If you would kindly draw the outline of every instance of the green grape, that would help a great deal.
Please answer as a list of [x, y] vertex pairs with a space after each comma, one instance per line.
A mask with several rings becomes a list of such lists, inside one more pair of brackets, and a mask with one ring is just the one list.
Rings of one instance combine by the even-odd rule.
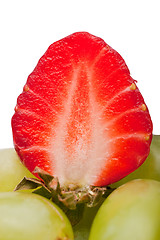
[[69, 221], [63, 212], [54, 204], [48, 200], [36, 194], [30, 193], [8, 192], [1, 192], [0, 195], [0, 239], [3, 240], [37, 240], [35, 239], [42, 240], [73, 240], [73, 233], [71, 225]]
[[13, 148], [8, 148], [10, 149], [1, 149], [0, 152], [0, 192], [7, 191], [13, 191], [17, 184], [22, 180], [24, 176], [29, 177], [34, 177], [29, 171], [21, 162], [16, 152]]
[[93, 222], [90, 234], [89, 240], [160, 240], [160, 182], [158, 181], [146, 179], [137, 179], [129, 182], [121, 186], [111, 193], [101, 206]]
[[150, 153], [148, 157], [144, 163], [136, 170], [130, 174], [126, 177], [119, 181], [114, 184], [110, 185], [113, 187], [117, 187], [131, 180], [140, 178], [158, 180], [156, 181], [160, 181], [160, 135], [153, 135], [153, 137], [150, 149]]

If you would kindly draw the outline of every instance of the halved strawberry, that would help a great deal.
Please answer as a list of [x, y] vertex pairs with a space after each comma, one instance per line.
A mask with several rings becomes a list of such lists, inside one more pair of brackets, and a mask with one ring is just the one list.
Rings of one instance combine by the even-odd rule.
[[13, 136], [15, 148], [25, 166], [34, 174], [34, 170], [37, 166], [41, 169], [58, 178], [60, 183], [64, 187], [86, 187], [91, 185], [98, 186], [104, 186], [119, 180], [139, 167], [144, 161], [148, 157], [152, 135], [152, 122], [146, 105], [143, 98], [124, 61], [121, 56], [101, 39], [86, 32], [78, 32], [52, 44], [39, 61], [33, 72], [29, 76], [23, 92], [18, 98], [15, 113], [12, 119]]

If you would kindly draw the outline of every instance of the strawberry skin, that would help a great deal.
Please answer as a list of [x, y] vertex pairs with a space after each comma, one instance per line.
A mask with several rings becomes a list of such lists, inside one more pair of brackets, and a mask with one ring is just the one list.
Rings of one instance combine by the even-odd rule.
[[78, 32], [52, 44], [41, 58], [34, 70], [29, 76], [25, 85], [22, 93], [18, 98], [15, 113], [12, 118], [12, 123], [13, 137], [15, 148], [23, 164], [33, 173], [36, 166], [46, 171], [50, 174], [58, 178], [62, 186], [86, 186], [90, 185], [99, 186], [105, 186], [121, 179], [139, 167], [145, 160], [149, 153], [152, 136], [152, 123], [148, 109], [140, 92], [135, 82], [130, 75], [129, 70], [121, 56], [101, 39], [86, 32]]

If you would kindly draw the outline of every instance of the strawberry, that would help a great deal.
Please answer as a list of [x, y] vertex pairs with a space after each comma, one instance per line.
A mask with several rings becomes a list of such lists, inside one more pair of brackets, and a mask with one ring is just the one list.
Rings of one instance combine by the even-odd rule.
[[148, 109], [138, 88], [135, 81], [131, 76], [128, 68], [121, 56], [101, 39], [86, 32], [77, 32], [62, 39], [52, 44], [41, 58], [33, 71], [29, 76], [25, 85], [22, 93], [18, 98], [15, 113], [12, 118], [12, 122], [13, 136], [15, 148], [23, 164], [34, 174], [38, 176], [34, 171], [36, 167], [38, 167], [54, 177], [58, 177], [60, 183], [63, 188], [74, 188], [92, 186], [104, 186], [117, 181], [124, 177], [139, 167], [145, 160], [149, 153], [152, 136], [152, 124]]

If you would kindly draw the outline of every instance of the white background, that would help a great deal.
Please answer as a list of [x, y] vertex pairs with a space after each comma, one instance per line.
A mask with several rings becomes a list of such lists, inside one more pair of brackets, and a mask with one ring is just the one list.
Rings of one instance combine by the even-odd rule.
[[13, 147], [11, 124], [10, 124], [16, 102], [17, 96], [21, 93], [28, 76], [32, 71], [36, 65], [38, 60], [46, 50], [50, 44], [76, 31], [87, 31], [102, 38], [111, 46], [120, 53], [126, 62], [134, 79], [138, 80], [138, 85], [148, 107], [152, 118], [154, 129], [153, 134], [160, 134], [160, 73], [160, 11], [159, 0], [87, 0], [58, 0], [54, 1], [46, 0], [0, 0], [0, 148], [4, 148]]

